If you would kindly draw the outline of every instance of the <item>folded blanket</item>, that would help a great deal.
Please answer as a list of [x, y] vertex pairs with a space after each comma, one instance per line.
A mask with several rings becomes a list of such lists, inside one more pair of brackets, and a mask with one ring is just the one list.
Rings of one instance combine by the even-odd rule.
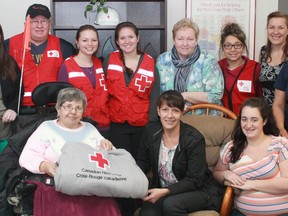
[[96, 150], [87, 144], [74, 142], [76, 143], [66, 143], [62, 149], [62, 154], [58, 162], [59, 166], [56, 171], [56, 174], [54, 178], [56, 191], [71, 195], [94, 195], [106, 197], [142, 198], [147, 194], [148, 186], [148, 180], [146, 176], [137, 165], [130, 153], [123, 149], [115, 149], [107, 151], [105, 150]]

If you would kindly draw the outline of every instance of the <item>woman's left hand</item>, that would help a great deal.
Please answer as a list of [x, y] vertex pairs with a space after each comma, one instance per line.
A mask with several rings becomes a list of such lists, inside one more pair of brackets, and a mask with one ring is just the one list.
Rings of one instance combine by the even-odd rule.
[[148, 195], [142, 200], [147, 201], [153, 203], [157, 202], [157, 201], [159, 198], [167, 196], [169, 193], [169, 189], [165, 188], [156, 188], [152, 189], [149, 189], [148, 191]]
[[112, 150], [113, 148], [113, 144], [107, 139], [102, 139], [100, 142], [100, 149], [107, 150]]
[[14, 121], [16, 119], [17, 113], [13, 110], [9, 109], [7, 110], [6, 110], [2, 117], [2, 122], [5, 123]]
[[253, 180], [245, 180], [247, 181], [243, 184], [242, 185], [236, 184], [231, 183], [231, 186], [235, 188], [237, 188], [243, 190], [254, 190], [254, 188], [253, 184], [255, 181], [255, 179], [253, 183]]

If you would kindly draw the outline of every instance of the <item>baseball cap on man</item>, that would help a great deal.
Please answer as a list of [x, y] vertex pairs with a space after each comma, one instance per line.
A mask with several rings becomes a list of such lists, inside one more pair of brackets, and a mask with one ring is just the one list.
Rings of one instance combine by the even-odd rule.
[[47, 18], [48, 19], [52, 18], [51, 17], [51, 14], [48, 7], [44, 5], [40, 4], [34, 4], [30, 6], [27, 11], [26, 16], [26, 18], [29, 14], [31, 18], [35, 18], [37, 16], [41, 15]]

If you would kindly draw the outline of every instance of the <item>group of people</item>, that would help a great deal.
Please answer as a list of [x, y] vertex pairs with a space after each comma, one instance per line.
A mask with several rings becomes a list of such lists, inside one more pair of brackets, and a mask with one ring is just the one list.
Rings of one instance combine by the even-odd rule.
[[[155, 60], [139, 48], [140, 38], [137, 27], [131, 22], [120, 22], [115, 29], [115, 43], [118, 48], [102, 61], [96, 57], [99, 41], [97, 29], [91, 25], [84, 25], [79, 28], [75, 36], [76, 47], [64, 40], [49, 34], [52, 19], [49, 9], [42, 4], [34, 4], [28, 8], [26, 16], [31, 15], [31, 50], [26, 52], [24, 66], [22, 68], [23, 42], [23, 32], [4, 41], [3, 31], [0, 27], [0, 62], [1, 68], [0, 85], [1, 145], [5, 146], [10, 133], [9, 124], [17, 118], [17, 105], [21, 102], [21, 109], [29, 109], [33, 104], [31, 97], [33, 89], [42, 82], [55, 81], [70, 82], [74, 87], [61, 90], [56, 102], [57, 120], [43, 122], [28, 140], [19, 160], [21, 166], [34, 173], [46, 174], [54, 177], [58, 160], [61, 155], [61, 147], [69, 140], [82, 142], [93, 147], [109, 150], [113, 148], [123, 148], [130, 152], [144, 173], [152, 172], [152, 180], [140, 212], [140, 216], [185, 215], [191, 212], [207, 209], [219, 211], [224, 190], [222, 186], [226, 180], [233, 187], [242, 190], [235, 198], [235, 215], [274, 215], [285, 214], [288, 210], [288, 193], [287, 174], [288, 158], [287, 135], [288, 123], [286, 101], [286, 84], [288, 77], [285, 72], [288, 66], [286, 62], [288, 53], [288, 15], [278, 11], [269, 14], [267, 22], [267, 44], [261, 48], [259, 63], [248, 58], [248, 52], [245, 33], [237, 23], [228, 23], [221, 29], [220, 52], [224, 57], [217, 62], [214, 56], [198, 45], [199, 27], [189, 18], [179, 20], [173, 27], [173, 49], [163, 53]], [[223, 149], [213, 174], [207, 167], [205, 156], [205, 138], [195, 128], [181, 122], [181, 116], [187, 112], [189, 106], [199, 103], [222, 104], [238, 115], [231, 141]], [[122, 216], [131, 216], [139, 203], [128, 205], [120, 200]], [[105, 199], [105, 203], [112, 208], [102, 215], [117, 215], [121, 214], [113, 199]], [[272, 196], [274, 204], [264, 209], [261, 205], [268, 203]], [[77, 208], [84, 212], [82, 205], [87, 201], [84, 196]], [[94, 210], [90, 200], [84, 211]], [[19, 90], [21, 77], [23, 81], [23, 90]], [[76, 207], [77, 200], [69, 199]], [[94, 202], [104, 201], [91, 197]], [[91, 122], [82, 121], [83, 116]], [[272, 113], [272, 105], [275, 118]]]

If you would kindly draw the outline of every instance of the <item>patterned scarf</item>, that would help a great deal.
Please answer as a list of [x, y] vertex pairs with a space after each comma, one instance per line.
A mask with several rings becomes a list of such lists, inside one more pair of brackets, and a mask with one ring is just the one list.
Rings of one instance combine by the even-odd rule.
[[174, 89], [180, 92], [186, 92], [187, 90], [187, 79], [191, 71], [190, 69], [192, 64], [195, 62], [196, 62], [200, 55], [200, 49], [198, 43], [193, 53], [190, 57], [184, 60], [185, 61], [180, 60], [179, 56], [175, 47], [175, 45], [172, 49], [172, 61], [175, 66], [177, 69], [177, 71], [174, 80]]

